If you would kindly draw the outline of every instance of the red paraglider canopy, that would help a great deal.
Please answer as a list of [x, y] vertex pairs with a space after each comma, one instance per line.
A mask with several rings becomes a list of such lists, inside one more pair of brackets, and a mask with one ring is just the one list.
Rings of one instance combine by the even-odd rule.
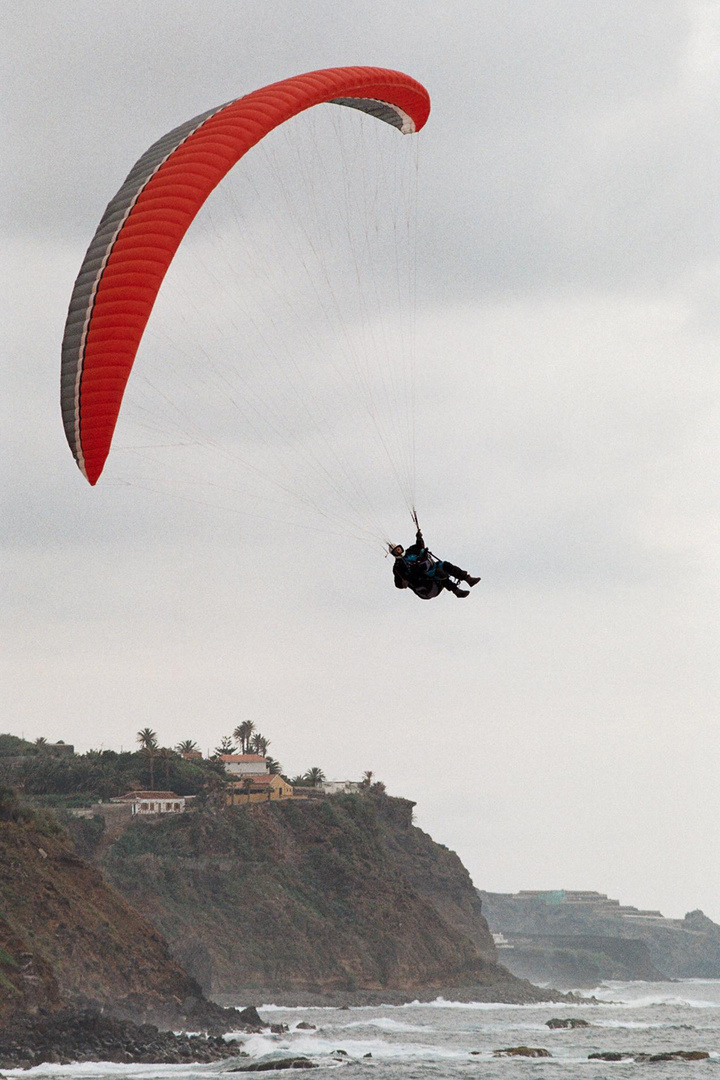
[[312, 106], [328, 101], [362, 110], [408, 134], [422, 129], [431, 108], [427, 91], [411, 77], [395, 71], [369, 67], [347, 67], [316, 71], [274, 83], [190, 120], [161, 138], [141, 157], [106, 210], [85, 257], [72, 294], [62, 348], [61, 400], [66, 436], [80, 469], [92, 485], [96, 484], [107, 458], [128, 377], [161, 283], [187, 229], [210, 193], [241, 157], [275, 127]]

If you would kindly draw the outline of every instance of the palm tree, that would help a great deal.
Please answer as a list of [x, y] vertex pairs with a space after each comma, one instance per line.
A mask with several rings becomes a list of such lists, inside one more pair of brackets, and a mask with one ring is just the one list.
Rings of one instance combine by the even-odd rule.
[[255, 729], [254, 723], [250, 720], [245, 720], [233, 731], [233, 737], [239, 741], [241, 753], [247, 753], [249, 742]]
[[270, 743], [270, 741], [259, 733], [253, 735], [248, 746], [253, 752], [261, 756], [265, 756]]
[[278, 775], [282, 773], [282, 767], [280, 763], [275, 759], [271, 757], [267, 757], [266, 760], [269, 772], [272, 775]]
[[150, 776], [150, 790], [154, 791], [154, 766], [155, 760], [158, 755], [158, 750], [156, 744], [149, 744], [142, 747], [140, 752], [145, 758], [148, 764]]
[[372, 782], [373, 772], [370, 770], [364, 772], [361, 784], [362, 788], [368, 788]]
[[322, 769], [318, 767], [313, 767], [307, 771], [303, 779], [312, 786], [315, 787], [325, 780], [325, 775]]
[[163, 747], [158, 750], [157, 753], [158, 758], [162, 760], [165, 770], [166, 785], [169, 789], [170, 781], [170, 768], [172, 760], [176, 757], [175, 752], [169, 748]]
[[179, 743], [175, 748], [177, 753], [181, 754], [190, 754], [199, 752], [199, 747], [195, 741], [188, 739]]
[[141, 745], [141, 749], [157, 748], [157, 734], [147, 726], [137, 733], [137, 740]]
[[35, 746], [41, 747], [47, 744], [47, 741], [46, 737], [40, 736], [35, 739]]

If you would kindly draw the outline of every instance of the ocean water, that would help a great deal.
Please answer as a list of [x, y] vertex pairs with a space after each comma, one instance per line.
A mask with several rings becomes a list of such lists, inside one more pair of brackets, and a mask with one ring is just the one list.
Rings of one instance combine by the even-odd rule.
[[[318, 1076], [333, 1069], [348, 1080], [439, 1080], [547, 1078], [551, 1080], [621, 1080], [648, 1076], [660, 1080], [720, 1077], [720, 981], [685, 980], [671, 983], [608, 983], [582, 994], [598, 1001], [571, 1005], [550, 1004], [518, 1006], [444, 1001], [352, 1009], [259, 1007], [260, 1014], [271, 1023], [285, 1022], [291, 1029], [287, 1035], [239, 1036], [253, 1060], [305, 1055], [318, 1065], [318, 1070], [259, 1073], [268, 1076]], [[243, 1058], [204, 1066], [119, 1065], [108, 1063], [59, 1066], [47, 1065], [29, 1070], [6, 1070], [6, 1077], [39, 1077], [63, 1080], [118, 1080], [208, 1080], [250, 1061]], [[672, 1063], [602, 1062], [588, 1060], [588, 1054], [599, 1051], [654, 1053], [681, 1050], [707, 1050], [711, 1060]], [[523, 1045], [549, 1049], [553, 1057], [542, 1059], [495, 1058], [493, 1050]], [[589, 1021], [589, 1028], [550, 1030], [545, 1022], [552, 1017], [575, 1017]], [[301, 1021], [317, 1026], [315, 1031], [297, 1030]]]

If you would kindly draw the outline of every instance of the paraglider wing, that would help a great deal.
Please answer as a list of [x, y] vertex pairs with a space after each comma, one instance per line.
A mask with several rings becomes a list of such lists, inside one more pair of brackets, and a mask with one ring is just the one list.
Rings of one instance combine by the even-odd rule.
[[210, 193], [241, 157], [275, 127], [312, 106], [326, 102], [357, 108], [407, 133], [418, 131], [426, 122], [430, 107], [428, 94], [417, 81], [399, 72], [371, 67], [349, 67], [316, 71], [278, 82], [195, 117], [162, 137], [142, 155], [107, 208], [85, 257], [72, 294], [62, 348], [61, 401], [66, 436], [79, 467], [91, 484], [97, 483], [108, 454], [128, 377], [162, 280], [188, 227]]

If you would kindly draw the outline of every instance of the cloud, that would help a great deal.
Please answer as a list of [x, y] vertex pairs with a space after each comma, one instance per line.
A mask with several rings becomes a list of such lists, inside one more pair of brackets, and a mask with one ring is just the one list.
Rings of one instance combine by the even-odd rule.
[[[272, 739], [272, 751], [292, 773], [316, 763], [338, 777], [373, 769], [396, 792], [418, 799], [421, 823], [462, 855], [485, 888], [591, 886], [642, 906], [717, 911], [716, 820], [717, 585], [716, 494], [718, 467], [717, 14], [710, 5], [651, 1], [590, 6], [580, 0], [482, 5], [473, 0], [348, 8], [329, 1], [218, 3], [27, 4], [8, 1], [4, 7], [8, 142], [15, 150], [2, 164], [10, 211], [3, 219], [6, 304], [2, 409], [5, 577], [0, 590], [4, 636], [5, 717], [10, 730], [93, 745], [129, 746], [146, 723], [168, 744], [192, 736], [206, 748], [248, 716]], [[65, 444], [57, 402], [59, 343], [74, 275], [104, 205], [144, 148], [180, 120], [290, 72], [359, 61], [403, 68], [429, 85], [434, 105], [420, 148], [417, 460], [422, 521], [433, 550], [484, 576], [468, 601], [445, 597], [428, 605], [392, 590], [390, 567], [352, 539], [289, 527], [294, 517], [282, 493], [242, 481], [242, 496], [215, 489], [188, 498], [160, 451], [140, 465], [126, 430], [97, 489], [85, 485]], [[373, 466], [366, 477], [387, 526], [402, 541], [412, 526], [384, 468]], [[327, 340], [314, 313], [290, 344], [322, 369]], [[344, 400], [337, 408], [336, 437], [359, 456], [366, 429]], [[258, 452], [251, 431], [218, 414], [223, 444], [241, 456]], [[147, 364], [171, 358], [160, 323], [147, 342]], [[200, 312], [210, 295], [192, 275], [183, 286]], [[293, 438], [304, 448], [317, 436], [295, 416]], [[178, 323], [195, 313], [179, 292], [171, 303]], [[314, 386], [324, 409], [331, 399], [323, 382]]]

